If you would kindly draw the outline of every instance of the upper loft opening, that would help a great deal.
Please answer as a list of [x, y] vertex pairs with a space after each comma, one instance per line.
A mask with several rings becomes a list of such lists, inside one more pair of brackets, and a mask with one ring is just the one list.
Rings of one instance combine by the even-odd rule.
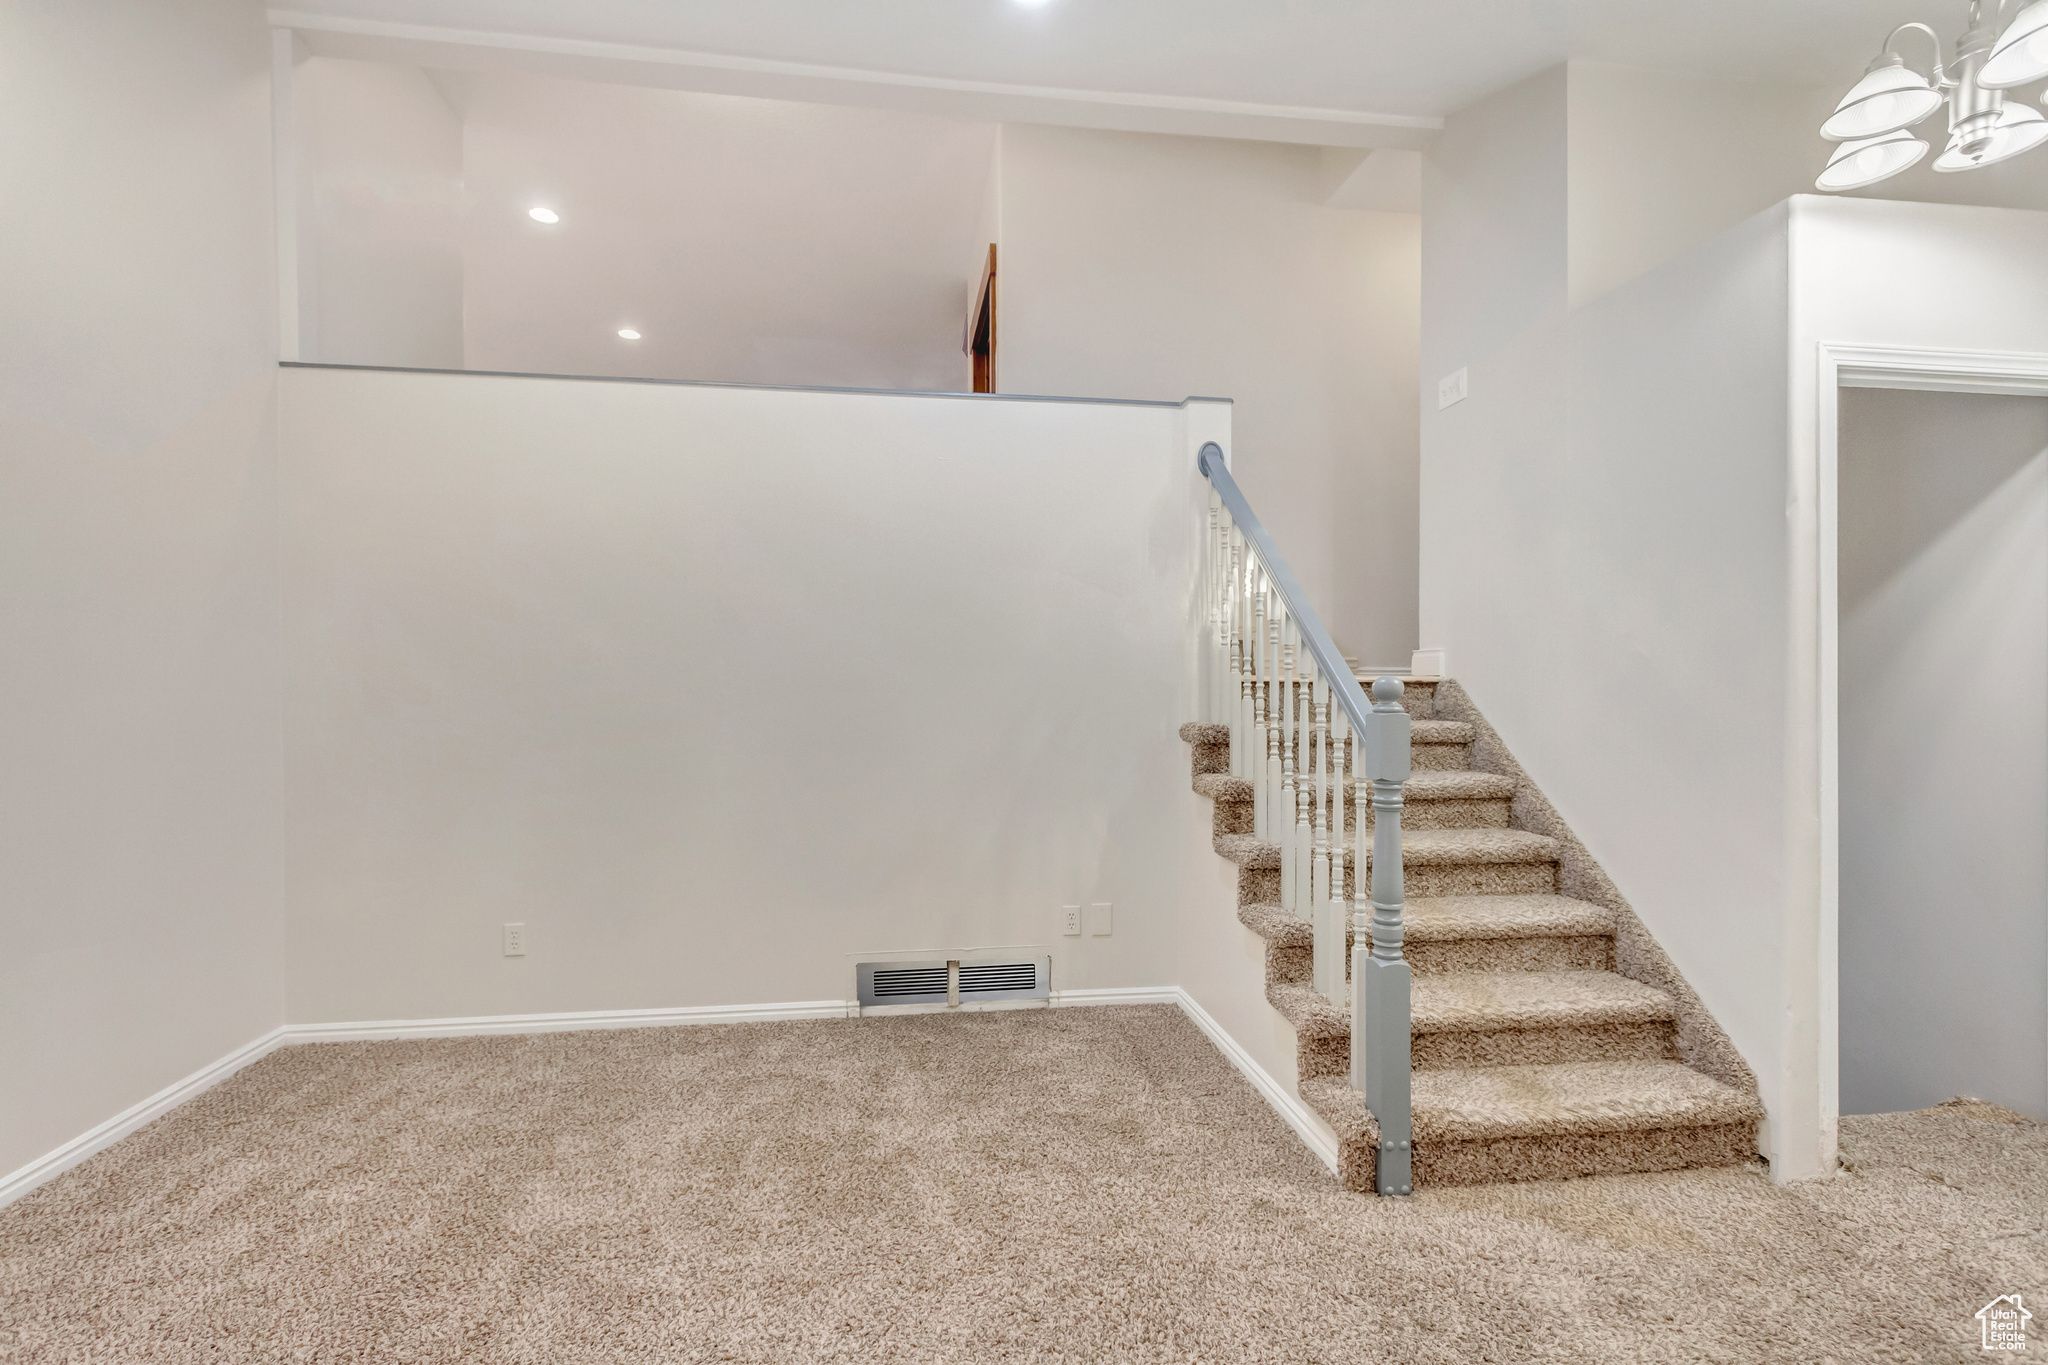
[[297, 171], [287, 230], [296, 242], [296, 355], [308, 362], [911, 390], [967, 391], [972, 374], [962, 335], [981, 261], [995, 237], [995, 124], [932, 115], [316, 56], [297, 64], [290, 87], [290, 143]]

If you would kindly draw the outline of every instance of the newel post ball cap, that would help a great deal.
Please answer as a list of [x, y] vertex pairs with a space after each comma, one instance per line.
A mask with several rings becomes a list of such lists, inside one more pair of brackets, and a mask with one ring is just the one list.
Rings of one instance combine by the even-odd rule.
[[1390, 704], [1398, 702], [1404, 693], [1404, 685], [1397, 677], [1383, 676], [1371, 683], [1370, 694], [1375, 703]]
[[1942, 105], [1944, 97], [1925, 77], [1905, 64], [1896, 54], [1885, 54], [1848, 92], [1819, 130], [1824, 138], [1835, 141], [1851, 141], [1879, 136], [1915, 124]]

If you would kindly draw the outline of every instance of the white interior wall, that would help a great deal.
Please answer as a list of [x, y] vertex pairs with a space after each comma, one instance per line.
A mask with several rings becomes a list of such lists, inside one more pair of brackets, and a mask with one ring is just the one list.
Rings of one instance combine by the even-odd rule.
[[[1846, 70], [1837, 86], [1737, 80], [1592, 61], [1572, 61], [1568, 75], [1571, 303], [1576, 307], [1793, 195], [1808, 193], [1834, 147], [1816, 131], [1857, 73]], [[1946, 138], [1945, 113], [1938, 112], [1915, 131], [1933, 147], [1918, 167], [1847, 197], [2048, 210], [2048, 150], [1967, 173], [1938, 174], [1931, 167]], [[2030, 103], [2040, 92], [2031, 87], [2012, 96]]]
[[295, 66], [292, 83], [292, 107], [297, 143], [301, 360], [454, 369], [464, 365], [464, 302], [462, 244], [467, 218], [461, 121], [426, 72], [414, 67], [314, 57]]
[[0, 9], [0, 174], [18, 211], [0, 217], [0, 316], [0, 607], [8, 642], [0, 655], [0, 1026], [0, 1176], [33, 1160], [281, 1024], [280, 776], [268, 39], [259, 14], [234, 0], [27, 0]]
[[1424, 403], [1423, 643], [1446, 648], [1450, 666], [1569, 823], [1601, 861], [1758, 1074], [1767, 1109], [1783, 1104], [1776, 1012], [1782, 993], [1783, 849], [1775, 777], [1786, 724], [1780, 691], [1785, 628], [1781, 463], [1735, 461], [1728, 452], [1782, 448], [1786, 397], [1784, 221], [1765, 217], [1568, 313], [1567, 83], [1557, 68], [1452, 118], [1425, 166], [1425, 379], [1468, 366], [1470, 397], [1445, 409]]
[[1234, 399], [1235, 470], [1341, 647], [1371, 663], [1405, 663], [1415, 643], [1415, 342], [1418, 326], [1418, 221], [1414, 216], [1328, 208], [1317, 148], [1007, 124], [1002, 146], [1001, 386], [1005, 392], [1176, 399], [1194, 393]]
[[[1207, 825], [1177, 730], [1193, 701], [1186, 654], [1197, 480], [1174, 406], [1039, 403], [295, 369], [283, 375], [291, 1019], [306, 1022], [850, 999], [855, 961], [991, 946], [1050, 950], [1056, 989], [1173, 984], [1181, 890], [1189, 832]], [[1062, 938], [1061, 905], [1113, 904], [1112, 936]], [[527, 925], [529, 956], [500, 956], [503, 923]]]
[[[1768, 211], [1572, 311], [1556, 342], [1569, 376], [1565, 402], [1527, 379], [1533, 365], [1498, 379], [1474, 367], [1470, 400], [1425, 419], [1424, 640], [1449, 648], [1452, 667], [1637, 909], [1757, 1071], [1770, 1117], [1763, 1140], [1781, 1179], [1820, 1173], [1833, 1166], [1835, 1116], [1831, 597], [1816, 389], [1820, 343], [2048, 352], [2048, 215], [1995, 209], [1805, 196]], [[1489, 243], [1449, 209], [1505, 226], [1529, 217], [1526, 200], [1503, 181], [1470, 205], [1443, 196], [1425, 250], [1426, 290], [1460, 285], [1458, 245], [1483, 255]], [[1497, 520], [1452, 511], [1457, 489], [1503, 510]], [[1463, 359], [1425, 334], [1426, 374]], [[1518, 316], [1502, 305], [1470, 325], [1475, 337]]]
[[[1513, 699], [1485, 691], [1486, 669], [1475, 649], [1503, 662], [1525, 656], [1544, 638], [1543, 615], [1519, 601], [1516, 583], [1540, 551], [1550, 523], [1525, 501], [1531, 493], [1547, 498], [1545, 477], [1561, 463], [1565, 381], [1563, 337], [1567, 284], [1566, 121], [1563, 69], [1538, 75], [1451, 117], [1424, 162], [1421, 258], [1419, 634], [1424, 649], [1458, 643], [1449, 664], [1513, 745], [1517, 739], [1512, 717], [1496, 710]], [[1435, 382], [1461, 368], [1468, 371], [1469, 398], [1447, 409], [1437, 407]]]
[[1841, 793], [1840, 1022], [1841, 1111], [1850, 1114], [1908, 1110], [1969, 1094], [2048, 1119], [2048, 759], [2048, 398], [1844, 388], [1838, 437]]

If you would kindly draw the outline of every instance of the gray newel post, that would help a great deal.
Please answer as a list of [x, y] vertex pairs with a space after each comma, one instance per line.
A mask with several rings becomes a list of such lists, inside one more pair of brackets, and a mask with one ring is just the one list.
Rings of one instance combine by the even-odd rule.
[[1412, 1189], [1410, 968], [1402, 956], [1404, 894], [1401, 843], [1403, 785], [1410, 775], [1411, 721], [1400, 703], [1404, 688], [1397, 678], [1383, 677], [1373, 682], [1364, 743], [1364, 776], [1369, 780], [1374, 821], [1370, 882], [1371, 914], [1367, 921], [1364, 896], [1354, 896], [1352, 1085], [1362, 1091], [1379, 1127], [1376, 1185], [1379, 1195], [1408, 1195]]

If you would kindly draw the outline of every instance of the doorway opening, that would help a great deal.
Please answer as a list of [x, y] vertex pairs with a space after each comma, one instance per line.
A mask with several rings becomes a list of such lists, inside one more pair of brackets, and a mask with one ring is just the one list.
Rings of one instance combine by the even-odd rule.
[[994, 393], [996, 377], [997, 244], [991, 243], [988, 247], [985, 264], [974, 294], [974, 302], [968, 318], [963, 348], [970, 357], [972, 393]]
[[1840, 1113], [1908, 1111], [1966, 1095], [2048, 1119], [2048, 397], [1847, 386], [1837, 391], [1839, 882], [1838, 924]]

